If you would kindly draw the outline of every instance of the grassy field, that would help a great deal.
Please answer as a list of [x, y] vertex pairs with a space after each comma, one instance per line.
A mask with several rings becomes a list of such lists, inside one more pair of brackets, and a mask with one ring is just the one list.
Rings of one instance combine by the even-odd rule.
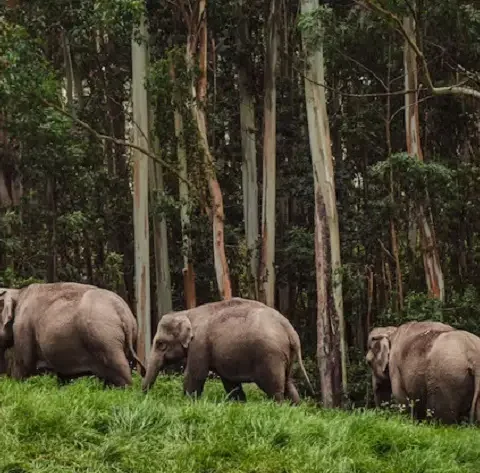
[[307, 405], [296, 407], [269, 403], [255, 386], [247, 386], [249, 401], [245, 405], [225, 401], [222, 386], [214, 381], [207, 382], [204, 398], [195, 402], [183, 398], [180, 377], [160, 378], [152, 391], [146, 396], [139, 391], [139, 379], [135, 378], [135, 387], [126, 391], [111, 389], [103, 390], [100, 383], [92, 379], [81, 379], [59, 389], [55, 378], [43, 376], [20, 383], [4, 379], [0, 380], [0, 472], [132, 472], [206, 473], [221, 472], [275, 473], [296, 472], [363, 472], [367, 473], [480, 472], [480, 430], [467, 427], [453, 427], [417, 426], [408, 420], [371, 412], [344, 412], [326, 411]]

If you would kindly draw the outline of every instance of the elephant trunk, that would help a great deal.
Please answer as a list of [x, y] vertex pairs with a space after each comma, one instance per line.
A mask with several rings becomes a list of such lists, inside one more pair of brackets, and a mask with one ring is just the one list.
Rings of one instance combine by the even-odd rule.
[[146, 392], [152, 387], [155, 382], [158, 375], [163, 365], [163, 358], [159, 357], [153, 352], [148, 361], [146, 372], [145, 376], [142, 381], [142, 391]]

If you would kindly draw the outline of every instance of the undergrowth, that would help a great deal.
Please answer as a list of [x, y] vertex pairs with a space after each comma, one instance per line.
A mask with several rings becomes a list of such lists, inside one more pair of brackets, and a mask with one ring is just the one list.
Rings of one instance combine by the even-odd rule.
[[429, 425], [416, 425], [410, 420], [394, 414], [360, 410], [346, 412], [320, 409], [305, 402], [302, 406], [277, 405], [267, 400], [254, 385], [246, 385], [247, 404], [225, 402], [221, 382], [207, 381], [204, 397], [196, 401], [185, 399], [182, 394], [181, 378], [173, 376], [159, 378], [149, 395], [141, 394], [139, 377], [135, 377], [135, 385], [127, 390], [103, 389], [101, 383], [91, 378], [80, 379], [62, 387], [51, 376], [40, 376], [21, 383], [3, 377], [0, 382], [0, 472], [18, 473], [27, 472], [128, 472], [209, 473], [218, 472], [273, 473], [300, 472], [347, 473], [396, 472], [407, 473], [480, 472], [479, 430], [471, 427], [444, 427]]

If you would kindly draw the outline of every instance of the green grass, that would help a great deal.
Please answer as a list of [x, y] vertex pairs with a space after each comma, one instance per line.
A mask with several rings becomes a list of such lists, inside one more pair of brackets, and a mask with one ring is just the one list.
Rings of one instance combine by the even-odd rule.
[[420, 425], [387, 413], [326, 411], [307, 405], [295, 407], [270, 403], [255, 386], [245, 386], [249, 402], [241, 404], [224, 401], [223, 387], [217, 382], [208, 380], [203, 398], [197, 401], [183, 398], [180, 377], [159, 378], [153, 390], [146, 396], [140, 392], [139, 379], [135, 377], [135, 386], [125, 391], [113, 389], [103, 390], [102, 385], [94, 379], [81, 379], [59, 388], [54, 377], [41, 376], [22, 383], [2, 378], [0, 382], [0, 472], [18, 473], [23, 472], [128, 472], [211, 473], [216, 472], [281, 473], [286, 472], [367, 473], [480, 472], [480, 430], [468, 427], [445, 427]]

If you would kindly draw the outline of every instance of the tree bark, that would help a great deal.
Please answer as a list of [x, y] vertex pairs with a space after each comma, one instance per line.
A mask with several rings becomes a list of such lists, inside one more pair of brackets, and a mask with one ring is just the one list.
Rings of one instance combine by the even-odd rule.
[[[327, 408], [341, 405], [342, 397], [347, 391], [345, 333], [344, 326], [339, 225], [337, 210], [334, 173], [329, 126], [326, 104], [325, 89], [317, 84], [324, 84], [324, 67], [323, 44], [319, 44], [315, 51], [309, 46], [307, 32], [303, 30], [302, 37], [307, 57], [305, 75], [305, 88], [308, 128], [314, 180], [315, 210], [315, 255], [317, 294], [317, 353], [322, 390], [323, 403]], [[301, 0], [301, 14], [307, 14], [320, 8], [318, 0]]]
[[[390, 217], [390, 230], [392, 254], [395, 260], [395, 267], [397, 290], [397, 298], [399, 310], [403, 310], [403, 279], [400, 262], [398, 238], [396, 228], [395, 217], [392, 213]], [[389, 94], [386, 99], [386, 112], [385, 125], [387, 152], [388, 158], [390, 161], [392, 153], [391, 132], [391, 97]], [[388, 53], [387, 92], [390, 92], [391, 78], [391, 38], [389, 38]], [[393, 168], [390, 166], [390, 201], [393, 210], [394, 198], [394, 183]], [[369, 331], [371, 327], [368, 326]]]
[[[174, 109], [174, 125], [177, 148], [177, 157], [179, 165], [178, 170], [181, 177], [179, 181], [180, 214], [182, 235], [182, 250], [184, 265], [182, 270], [184, 285], [184, 297], [187, 310], [196, 307], [195, 276], [192, 258], [192, 243], [190, 235], [190, 218], [191, 204], [188, 185], [186, 183], [188, 177], [187, 158], [185, 144], [183, 118], [180, 109], [180, 98], [178, 93], [174, 93], [172, 100]], [[172, 62], [170, 69], [171, 82], [175, 82], [175, 70]], [[191, 62], [191, 55], [188, 44], [186, 59]]]
[[[157, 325], [163, 315], [172, 311], [172, 295], [169, 256], [168, 247], [167, 224], [166, 219], [161, 215], [155, 213], [152, 218], [153, 224], [153, 236], [155, 259], [156, 292], [157, 306], [157, 319], [154, 327]], [[153, 203], [160, 196], [164, 196], [164, 185], [163, 170], [161, 164], [149, 159], [149, 176], [150, 196]], [[158, 138], [155, 134], [152, 141], [153, 152], [157, 155], [160, 155], [160, 144]], [[150, 106], [150, 132], [155, 133], [154, 128], [155, 115], [151, 103]]]
[[[238, 29], [238, 78], [240, 101], [240, 115], [242, 158], [242, 176], [244, 223], [247, 249], [249, 253], [249, 283], [249, 297], [258, 299], [258, 252], [257, 247], [258, 233], [258, 192], [257, 169], [256, 140], [255, 109], [254, 97], [251, 90], [251, 80], [252, 76], [251, 59], [249, 51], [250, 36], [247, 17], [240, 11], [240, 21]], [[240, 0], [241, 7], [245, 4], [244, 0]]]
[[[429, 212], [427, 195], [425, 201], [417, 203], [417, 215], [426, 281], [429, 294], [434, 297], [443, 301], [445, 296], [444, 279], [435, 238], [435, 233], [433, 223], [427, 216]], [[416, 90], [418, 86], [417, 56], [409, 41], [405, 40], [404, 49], [405, 89], [413, 91], [405, 94], [405, 118], [407, 149], [409, 155], [423, 161], [423, 155], [420, 140], [419, 114]], [[416, 34], [416, 27], [414, 18], [409, 16], [403, 19], [403, 27], [410, 37], [415, 38]]]
[[[143, 363], [147, 358], [150, 350], [151, 340], [150, 308], [150, 283], [149, 250], [148, 194], [148, 157], [136, 149], [133, 149], [134, 213], [135, 270], [135, 285], [136, 313], [138, 325], [138, 336], [137, 351]], [[132, 40], [132, 103], [134, 125], [133, 130], [133, 144], [149, 150], [149, 125], [147, 92], [144, 85], [147, 68], [148, 58], [146, 37], [147, 33], [145, 16], [143, 12], [139, 24], [134, 29]], [[142, 43], [138, 44], [134, 38], [136, 28], [142, 37]]]
[[269, 306], [274, 307], [275, 289], [275, 271], [274, 267], [275, 251], [275, 213], [276, 191], [276, 74], [277, 52], [277, 37], [279, 6], [279, 0], [270, 0], [270, 4], [265, 33], [266, 40], [264, 78], [264, 123], [263, 146], [263, 185], [262, 208], [262, 229], [261, 258], [259, 272], [260, 300]]
[[[197, 89], [193, 83], [191, 89], [193, 99], [191, 108], [194, 120], [197, 126], [199, 137], [199, 143], [204, 156], [211, 203], [211, 213], [213, 234], [214, 256], [214, 261], [217, 283], [221, 299], [230, 299], [232, 294], [228, 263], [226, 257], [224, 241], [224, 212], [222, 192], [216, 175], [215, 164], [208, 142], [206, 116], [205, 112], [207, 88], [207, 33], [206, 0], [199, 0], [198, 7], [198, 16], [195, 20], [198, 25], [197, 34], [189, 34], [189, 44], [187, 52], [187, 56], [193, 57], [198, 37], [199, 53], [199, 76]], [[191, 71], [192, 60], [187, 59]]]

